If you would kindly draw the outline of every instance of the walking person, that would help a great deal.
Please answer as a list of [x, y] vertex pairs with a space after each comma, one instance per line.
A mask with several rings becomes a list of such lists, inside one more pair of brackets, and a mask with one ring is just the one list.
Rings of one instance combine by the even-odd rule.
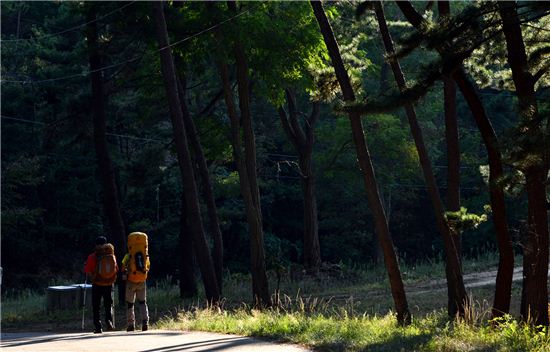
[[102, 236], [96, 238], [94, 252], [88, 256], [85, 266], [84, 271], [92, 283], [92, 305], [93, 315], [94, 333], [103, 333], [100, 315], [100, 308], [101, 300], [103, 300], [105, 311], [105, 318], [106, 330], [110, 331], [114, 330], [113, 317], [113, 285], [116, 280], [118, 269], [113, 245], [107, 242], [106, 237]]
[[128, 237], [128, 252], [124, 257], [122, 261], [123, 269], [123, 278], [127, 280], [126, 285], [127, 317], [127, 331], [134, 331], [136, 328], [134, 304], [135, 305], [136, 298], [139, 304], [142, 324], [141, 331], [147, 331], [149, 322], [148, 306], [146, 300], [146, 280], [150, 267], [150, 263], [148, 253], [148, 238], [146, 234], [141, 232], [131, 232]]

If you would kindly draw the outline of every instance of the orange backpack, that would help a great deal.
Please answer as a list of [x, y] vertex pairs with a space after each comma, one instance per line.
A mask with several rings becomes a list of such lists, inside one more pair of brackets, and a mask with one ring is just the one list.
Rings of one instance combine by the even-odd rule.
[[98, 285], [105, 286], [112, 285], [116, 281], [117, 273], [117, 266], [115, 257], [114, 252], [114, 248], [112, 244], [108, 243], [106, 244], [97, 246], [95, 251], [96, 257], [96, 266], [95, 270], [92, 274], [92, 282]]
[[135, 283], [140, 283], [146, 281], [148, 274], [148, 270], [147, 263], [149, 259], [148, 252], [148, 237], [145, 233], [139, 232], [132, 232], [128, 237], [127, 245], [128, 245], [129, 260], [127, 263], [128, 280]]

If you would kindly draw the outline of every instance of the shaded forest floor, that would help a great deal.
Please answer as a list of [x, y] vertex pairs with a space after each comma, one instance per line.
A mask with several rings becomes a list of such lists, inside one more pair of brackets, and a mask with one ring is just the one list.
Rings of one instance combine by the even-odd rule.
[[[342, 265], [331, 265], [324, 267], [320, 274], [315, 276], [308, 276], [298, 268], [293, 272], [291, 268], [280, 274], [278, 279], [276, 273], [271, 273], [271, 289], [279, 294], [272, 295], [281, 307], [299, 305], [311, 311], [345, 308], [357, 312], [369, 314], [385, 314], [392, 310], [393, 306], [386, 274], [384, 268], [380, 266], [361, 268], [352, 268]], [[2, 311], [2, 327], [7, 330], [46, 331], [74, 331], [80, 329], [81, 310], [45, 313], [45, 295], [35, 292], [25, 291], [18, 296], [3, 298]], [[429, 262], [413, 266], [402, 265], [403, 275], [412, 315], [423, 315], [446, 308], [446, 284], [443, 264]], [[477, 260], [464, 261], [464, 280], [471, 298], [471, 303], [481, 312], [488, 312], [492, 298], [496, 273], [497, 259], [495, 255], [489, 254]], [[205, 306], [200, 299], [180, 300], [177, 286], [169, 278], [148, 286], [150, 318], [155, 321], [183, 310], [191, 310]], [[225, 279], [223, 308], [229, 309], [241, 308], [250, 302], [250, 280], [248, 275], [232, 274]], [[518, 315], [521, 284], [521, 267], [515, 267], [511, 315]], [[121, 327], [125, 326], [125, 307], [115, 302], [117, 326]], [[86, 310], [86, 326], [91, 326], [91, 310]]]

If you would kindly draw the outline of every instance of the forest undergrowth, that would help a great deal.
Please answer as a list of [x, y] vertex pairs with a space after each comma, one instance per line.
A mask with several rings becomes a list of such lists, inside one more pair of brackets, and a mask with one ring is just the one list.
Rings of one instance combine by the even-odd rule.
[[[271, 340], [301, 344], [320, 351], [550, 351], [550, 338], [546, 329], [534, 329], [517, 321], [512, 315], [496, 321], [490, 321], [490, 304], [493, 292], [493, 285], [469, 288], [470, 299], [465, 318], [451, 320], [446, 313], [446, 290], [439, 287], [444, 276], [442, 263], [426, 262], [415, 265], [402, 265], [414, 323], [406, 327], [399, 327], [391, 309], [392, 303], [383, 268], [378, 266], [364, 267], [352, 267], [344, 265], [332, 265], [316, 276], [307, 275], [299, 270], [294, 273], [290, 267], [282, 273], [271, 272], [272, 287], [279, 289], [273, 293], [274, 307], [258, 311], [250, 305], [249, 279], [247, 275], [231, 274], [226, 276], [223, 302], [212, 308], [199, 299], [180, 300], [178, 287], [170, 277], [149, 285], [149, 302], [151, 318], [155, 329], [208, 331], [253, 336]], [[81, 310], [46, 313], [45, 308], [46, 295], [38, 292], [25, 291], [4, 296], [2, 304], [2, 326], [4, 331], [78, 331], [80, 327]], [[465, 273], [490, 272], [496, 268], [497, 258], [491, 254], [464, 263]], [[513, 289], [512, 314], [518, 315], [521, 284], [516, 282]], [[125, 310], [118, 305], [116, 317], [120, 329], [124, 328]], [[91, 327], [91, 315], [87, 313], [86, 326]], [[91, 313], [89, 306], [85, 312]]]

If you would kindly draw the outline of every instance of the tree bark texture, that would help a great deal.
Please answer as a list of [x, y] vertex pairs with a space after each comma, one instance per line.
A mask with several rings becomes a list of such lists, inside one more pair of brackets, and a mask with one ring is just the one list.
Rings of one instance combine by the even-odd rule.
[[216, 277], [202, 223], [197, 190], [191, 157], [188, 144], [181, 106], [178, 95], [177, 81], [172, 54], [169, 46], [168, 37], [163, 7], [164, 2], [153, 2], [153, 14], [155, 19], [158, 41], [160, 50], [161, 68], [164, 80], [170, 111], [175, 143], [185, 198], [190, 229], [193, 237], [193, 245], [203, 280], [207, 299], [212, 302], [219, 301], [220, 296]]
[[[91, 103], [92, 111], [94, 144], [96, 152], [103, 194], [103, 205], [113, 243], [115, 247], [115, 253], [120, 267], [121, 261], [126, 251], [126, 232], [121, 212], [115, 175], [115, 171], [109, 155], [106, 133], [106, 100], [103, 83], [103, 75], [100, 50], [98, 40], [98, 33], [96, 17], [95, 6], [91, 6], [88, 12], [87, 17], [88, 24], [86, 33], [91, 76], [92, 99]], [[119, 274], [117, 279], [118, 285], [119, 302], [125, 302], [125, 283]]]
[[[363, 175], [368, 200], [374, 219], [376, 232], [384, 254], [384, 261], [388, 274], [393, 298], [397, 315], [398, 322], [402, 324], [409, 324], [411, 319], [406, 296], [397, 257], [380, 197], [370, 154], [366, 142], [361, 117], [358, 113], [351, 112], [349, 116], [351, 124], [352, 136], [356, 149], [359, 165]], [[344, 66], [340, 53], [339, 47], [320, 1], [311, 0], [310, 3], [318, 23], [330, 56], [345, 101], [352, 102], [356, 99], [347, 71]]]
[[[446, 258], [446, 272], [448, 292], [448, 314], [452, 316], [464, 314], [464, 306], [466, 302], [466, 291], [464, 286], [459, 249], [456, 243], [460, 241], [459, 236], [449, 225], [445, 217], [445, 210], [439, 192], [427, 150], [424, 142], [422, 133], [413, 104], [411, 103], [405, 105], [405, 110], [419, 157], [421, 166], [434, 211], [438, 229], [442, 236]], [[376, 17], [378, 22], [383, 43], [387, 54], [394, 54], [393, 42], [386, 21], [382, 5], [379, 1], [374, 3]], [[391, 60], [390, 65], [399, 89], [402, 91], [406, 89], [405, 77], [397, 60]]]
[[306, 270], [314, 272], [318, 271], [321, 264], [321, 259], [318, 229], [318, 219], [317, 204], [315, 190], [315, 176], [313, 172], [312, 157], [314, 141], [314, 130], [315, 124], [319, 116], [319, 103], [314, 101], [311, 115], [305, 119], [305, 128], [301, 127], [299, 122], [295, 96], [288, 88], [286, 91], [286, 97], [288, 105], [288, 114], [282, 106], [278, 110], [282, 126], [285, 133], [291, 142], [299, 157], [299, 163], [300, 175], [304, 204], [304, 211], [303, 260]]
[[[231, 122], [231, 137], [235, 162], [239, 173], [239, 180], [245, 208], [250, 234], [250, 244], [252, 287], [254, 304], [259, 307], [271, 305], [266, 268], [261, 206], [259, 189], [257, 179], [255, 138], [250, 110], [250, 87], [248, 73], [248, 67], [246, 54], [239, 40], [237, 38], [233, 43], [233, 52], [237, 74], [238, 99], [240, 116], [237, 112], [234, 102], [233, 91], [229, 79], [228, 66], [224, 63], [218, 63], [219, 70], [223, 85], [225, 100]], [[228, 1], [227, 4], [230, 11], [236, 13], [237, 9], [234, 1]], [[221, 40], [222, 36], [218, 31], [218, 35]]]
[[189, 220], [187, 214], [187, 209], [185, 197], [182, 193], [181, 200], [180, 231], [179, 238], [180, 255], [179, 260], [179, 283], [180, 297], [184, 298], [188, 298], [196, 296], [198, 292], [197, 285], [194, 273], [194, 256], [192, 236], [189, 224]]
[[507, 51], [507, 59], [510, 66], [518, 100], [520, 116], [524, 123], [530, 125], [525, 133], [533, 139], [540, 142], [533, 145], [523, 146], [526, 152], [534, 156], [535, 161], [529, 161], [523, 170], [525, 176], [528, 201], [528, 210], [527, 233], [524, 240], [523, 287], [521, 306], [521, 314], [524, 319], [538, 325], [549, 326], [548, 309], [548, 290], [549, 244], [548, 215], [546, 193], [546, 185], [550, 158], [544, 138], [544, 127], [539, 119], [537, 100], [535, 90], [535, 81], [530, 71], [515, 1], [505, 2], [499, 1], [498, 5], [503, 24], [503, 30], [506, 41]]
[[252, 286], [254, 304], [259, 306], [264, 305], [271, 305], [266, 271], [261, 213], [257, 208], [253, 199], [254, 198], [249, 180], [249, 175], [247, 171], [247, 166], [243, 158], [240, 118], [236, 108], [227, 65], [219, 62], [218, 67], [224, 90], [224, 97], [230, 119], [231, 128], [230, 137], [232, 145], [234, 159], [239, 176], [239, 182], [241, 193], [245, 207], [245, 212], [249, 228], [250, 236], [251, 266]]
[[[450, 76], [443, 77], [444, 93], [445, 134], [447, 147], [447, 209], [454, 212], [460, 210], [460, 158], [459, 135], [457, 119], [456, 102], [456, 85]], [[450, 17], [450, 1], [438, 1], [439, 15], [441, 21], [447, 21]], [[458, 238], [457, 248], [461, 249], [460, 238]]]
[[[490, 174], [489, 175], [489, 185], [490, 199], [497, 242], [499, 250], [499, 260], [492, 313], [493, 317], [500, 316], [509, 312], [514, 262], [513, 247], [506, 217], [505, 196], [500, 182], [504, 175], [501, 155], [497, 137], [474, 85], [470, 81], [461, 65], [451, 75], [465, 99], [471, 111], [487, 151]], [[409, 1], [395, 1], [407, 19], [415, 28], [420, 29], [424, 20], [416, 11]], [[442, 52], [443, 46], [437, 50]]]
[[219, 293], [222, 294], [223, 280], [223, 238], [221, 233], [213, 189], [207, 164], [197, 130], [188, 108], [186, 98], [186, 88], [184, 84], [186, 81], [185, 76], [181, 76], [178, 80], [178, 91], [184, 123], [199, 171], [203, 194], [207, 209], [210, 230], [213, 241], [213, 249], [212, 251], [213, 263], [216, 275]]

